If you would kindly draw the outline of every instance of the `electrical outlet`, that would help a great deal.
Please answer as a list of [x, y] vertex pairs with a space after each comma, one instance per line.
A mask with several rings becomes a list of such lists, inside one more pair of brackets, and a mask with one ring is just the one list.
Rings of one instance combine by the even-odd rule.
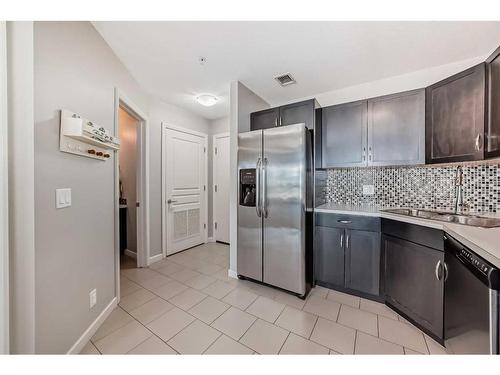
[[97, 293], [96, 289], [94, 289], [89, 292], [89, 304], [91, 310], [96, 304], [97, 300]]
[[375, 194], [374, 185], [363, 185], [363, 195], [373, 195]]

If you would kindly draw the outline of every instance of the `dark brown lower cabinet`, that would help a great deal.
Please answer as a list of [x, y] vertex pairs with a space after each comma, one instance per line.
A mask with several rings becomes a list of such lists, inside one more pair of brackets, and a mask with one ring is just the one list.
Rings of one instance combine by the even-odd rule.
[[369, 298], [379, 300], [380, 290], [380, 220], [376, 218], [357, 217], [353, 216], [347, 217], [328, 214], [322, 214], [326, 216], [317, 216], [317, 222], [323, 224], [316, 227], [315, 243], [314, 247], [315, 275], [316, 282], [320, 285]]
[[344, 287], [344, 254], [343, 239], [344, 229], [318, 226], [316, 227], [315, 246], [315, 252], [314, 256], [315, 262], [315, 273], [316, 279], [328, 285]]
[[345, 272], [345, 287], [349, 289], [356, 290], [368, 294], [375, 295], [379, 295], [380, 277], [380, 233], [367, 231], [355, 230], [346, 230]]
[[385, 260], [384, 264], [385, 284], [385, 293], [386, 303], [392, 306], [401, 312], [440, 342], [443, 338], [443, 317], [444, 283], [440, 266], [444, 261], [444, 251], [435, 249], [402, 239], [383, 234], [383, 248]]

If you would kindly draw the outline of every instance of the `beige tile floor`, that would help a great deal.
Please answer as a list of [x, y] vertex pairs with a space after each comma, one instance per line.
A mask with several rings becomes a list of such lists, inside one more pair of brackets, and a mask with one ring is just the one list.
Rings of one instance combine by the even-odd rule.
[[444, 348], [383, 304], [320, 287], [315, 287], [305, 301], [286, 293], [259, 284], [227, 277], [230, 247], [220, 244], [208, 243], [171, 256], [146, 268], [123, 268], [121, 272], [121, 302], [95, 334], [83, 350], [83, 354], [320, 354], [445, 354]]

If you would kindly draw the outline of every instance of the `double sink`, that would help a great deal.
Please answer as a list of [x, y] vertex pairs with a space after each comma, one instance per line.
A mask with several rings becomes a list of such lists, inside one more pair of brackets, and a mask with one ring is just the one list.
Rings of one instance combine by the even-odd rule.
[[399, 209], [390, 209], [380, 210], [383, 212], [406, 216], [439, 221], [464, 225], [487, 228], [500, 227], [500, 218], [488, 217], [471, 214], [457, 214], [449, 212], [414, 209], [401, 208]]

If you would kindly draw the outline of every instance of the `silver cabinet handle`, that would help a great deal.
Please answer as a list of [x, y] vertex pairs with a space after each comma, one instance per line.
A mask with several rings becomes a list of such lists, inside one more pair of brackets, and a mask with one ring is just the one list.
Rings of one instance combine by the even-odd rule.
[[342, 248], [343, 247], [343, 243], [344, 235], [342, 232], [340, 239], [340, 247]]
[[350, 220], [338, 220], [338, 222], [344, 224], [349, 224], [353, 222]]
[[260, 217], [262, 212], [261, 209], [261, 203], [260, 190], [261, 188], [260, 183], [261, 163], [261, 158], [258, 158], [257, 162], [256, 163], [256, 208], [257, 216]]
[[440, 281], [441, 279], [440, 271], [441, 265], [441, 261], [439, 260], [436, 265], [435, 269], [435, 273], [436, 279]]
[[282, 126], [282, 118], [280, 115], [279, 122], [279, 126]]
[[268, 217], [267, 198], [267, 166], [268, 162], [267, 158], [264, 158], [262, 164], [262, 213], [265, 219], [266, 218]]
[[274, 126], [277, 127], [278, 125], [278, 118], [275, 118]]
[[478, 151], [482, 150], [481, 149], [481, 134], [479, 133], [476, 137], [475, 144], [477, 152]]
[[366, 159], [366, 147], [363, 147], [362, 156], [362, 160], [365, 161]]
[[448, 277], [448, 268], [446, 263], [444, 262], [443, 261], [444, 271], [444, 279], [445, 283]]
[[176, 200], [168, 199], [167, 202], [169, 204], [177, 202]]
[[346, 249], [349, 249], [349, 241], [350, 237], [348, 233], [346, 236]]

